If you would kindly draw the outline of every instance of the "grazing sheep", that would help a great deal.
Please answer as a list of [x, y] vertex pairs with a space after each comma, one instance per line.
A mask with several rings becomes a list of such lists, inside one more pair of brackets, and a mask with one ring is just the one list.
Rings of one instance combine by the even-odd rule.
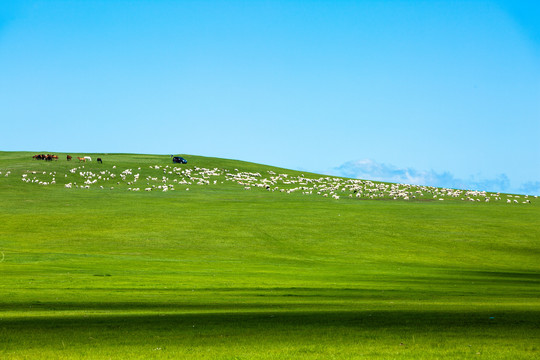
[[[207, 185], [230, 182], [241, 186], [246, 190], [256, 191], [260, 188], [269, 191], [279, 191], [283, 193], [292, 194], [298, 191], [304, 195], [315, 194], [324, 197], [338, 199], [344, 194], [350, 198], [388, 199], [401, 200], [434, 198], [432, 199], [441, 201], [454, 198], [477, 203], [481, 201], [489, 202], [502, 200], [500, 193], [488, 193], [484, 191], [473, 191], [449, 189], [401, 184], [383, 184], [352, 179], [348, 180], [330, 177], [308, 178], [304, 176], [293, 176], [286, 174], [278, 174], [268, 171], [269, 176], [265, 177], [259, 173], [241, 172], [237, 169], [235, 174], [226, 169], [208, 169], [196, 167], [192, 169], [157, 165], [148, 167], [161, 174], [155, 177], [145, 175], [148, 187], [144, 190], [149, 191], [158, 189], [164, 191], [174, 190], [173, 185], [168, 185], [169, 181], [181, 185], [203, 186]], [[140, 178], [140, 174], [133, 174], [133, 169], [127, 169], [116, 175], [107, 170], [94, 174], [90, 171], [84, 170], [84, 166], [78, 166], [68, 171], [72, 174], [82, 177], [85, 185], [78, 185], [74, 182], [65, 187], [89, 188], [89, 185], [96, 184], [102, 188], [101, 182], [113, 180], [117, 180], [117, 185], [124, 184], [132, 187]], [[52, 181], [37, 178], [41, 172], [31, 171], [26, 173], [38, 174], [31, 179], [23, 174], [22, 180], [28, 183], [37, 183], [43, 185], [52, 185], [56, 183], [55, 179], [56, 173], [43, 172], [43, 175], [51, 175]], [[529, 203], [528, 198], [539, 198], [533, 195], [505, 195], [508, 196], [507, 203]], [[90, 155], [83, 158], [78, 158], [79, 162], [91, 161]], [[130, 187], [127, 191], [138, 191], [139, 188]], [[97, 163], [102, 163], [102, 158], [97, 158]], [[223, 177], [221, 182], [217, 177]], [[189, 187], [184, 190], [189, 191]], [[8, 171], [5, 176], [9, 175]]]

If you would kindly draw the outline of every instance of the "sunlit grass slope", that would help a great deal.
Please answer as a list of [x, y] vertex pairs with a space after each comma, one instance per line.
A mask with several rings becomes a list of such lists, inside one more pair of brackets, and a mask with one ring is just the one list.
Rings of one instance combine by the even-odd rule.
[[[316, 194], [323, 182], [308, 195], [316, 175], [238, 161], [185, 155], [188, 165], [173, 165], [169, 156], [124, 154], [71, 154], [92, 156], [92, 163], [67, 162], [64, 153], [57, 162], [35, 161], [30, 152], [0, 152], [0, 359], [70, 358], [317, 359], [341, 358], [422, 359], [446, 358], [533, 359], [540, 357], [540, 204], [539, 199], [488, 194], [492, 201], [460, 200], [469, 194], [442, 198], [440, 190], [425, 189], [409, 200], [385, 196], [370, 198], [377, 191], [351, 192], [340, 181], [339, 199]], [[255, 181], [238, 177], [239, 173], [252, 174], [257, 179], [283, 174], [281, 182], [256, 187]], [[214, 170], [214, 175], [201, 175], [201, 169]]]

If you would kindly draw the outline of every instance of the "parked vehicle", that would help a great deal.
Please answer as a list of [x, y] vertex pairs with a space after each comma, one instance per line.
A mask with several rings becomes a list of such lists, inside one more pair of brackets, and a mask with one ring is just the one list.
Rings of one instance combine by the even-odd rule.
[[187, 164], [187, 160], [185, 158], [177, 156], [176, 156], [172, 158], [173, 162], [174, 163]]

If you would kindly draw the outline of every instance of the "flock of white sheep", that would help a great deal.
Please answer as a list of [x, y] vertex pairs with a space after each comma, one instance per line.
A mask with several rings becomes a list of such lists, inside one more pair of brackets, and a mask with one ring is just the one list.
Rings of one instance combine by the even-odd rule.
[[[57, 177], [63, 178], [64, 187], [70, 189], [88, 189], [95, 187], [102, 189], [125, 189], [129, 191], [174, 191], [178, 189], [188, 191], [190, 186], [214, 186], [220, 184], [231, 184], [242, 186], [246, 191], [261, 190], [291, 194], [313, 195], [337, 199], [344, 198], [399, 200], [432, 200], [459, 199], [463, 201], [478, 202], [500, 201], [511, 204], [528, 203], [538, 196], [514, 195], [476, 191], [450, 189], [402, 184], [388, 184], [364, 180], [346, 179], [335, 177], [310, 177], [302, 175], [278, 174], [270, 170], [265, 174], [217, 168], [210, 169], [195, 167], [193, 169], [180, 167], [155, 165], [151, 166], [141, 176], [141, 168], [118, 170], [113, 166], [111, 170], [107, 169], [95, 172], [87, 170], [84, 165], [69, 169], [69, 174], [58, 175], [56, 171], [25, 171], [20, 178], [23, 182], [45, 186], [57, 184]], [[10, 176], [9, 171], [3, 176]]]

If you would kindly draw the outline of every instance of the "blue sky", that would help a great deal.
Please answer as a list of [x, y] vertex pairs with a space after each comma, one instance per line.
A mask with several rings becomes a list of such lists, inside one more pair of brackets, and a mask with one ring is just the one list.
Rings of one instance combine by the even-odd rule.
[[0, 150], [20, 150], [82, 153], [86, 152], [181, 153], [238, 159], [308, 171], [437, 186], [455, 186], [485, 190], [540, 194], [540, 6], [534, 1], [109, 1], [52, 1], [0, 1]]

